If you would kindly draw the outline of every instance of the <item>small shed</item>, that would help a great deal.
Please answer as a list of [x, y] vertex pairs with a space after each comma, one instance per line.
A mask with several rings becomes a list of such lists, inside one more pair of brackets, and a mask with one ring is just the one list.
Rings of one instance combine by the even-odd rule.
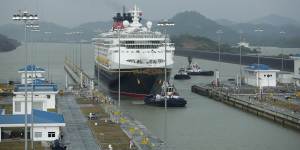
[[252, 64], [244, 68], [245, 82], [246, 84], [258, 87], [276, 87], [277, 85], [277, 78], [276, 73], [280, 71], [281, 70], [277, 70], [271, 69], [268, 65], [262, 64]]
[[[30, 128], [32, 118], [33, 120], [33, 135], [29, 136], [35, 141], [53, 141], [57, 139], [59, 139], [60, 132], [60, 128], [65, 126], [65, 123], [63, 115], [57, 113], [51, 112], [47, 112], [33, 109], [33, 115], [27, 115], [28, 125], [29, 129]], [[0, 143], [1, 141], [2, 134], [1, 130], [4, 128], [12, 128], [16, 127], [23, 128], [25, 127], [25, 115], [0, 115]]]

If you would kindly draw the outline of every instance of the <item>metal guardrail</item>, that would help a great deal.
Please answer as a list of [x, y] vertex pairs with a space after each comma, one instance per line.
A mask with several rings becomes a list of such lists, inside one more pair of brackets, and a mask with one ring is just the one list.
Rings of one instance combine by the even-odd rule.
[[[224, 97], [228, 97], [228, 99], [227, 100], [225, 99], [222, 101], [230, 101], [246, 106], [259, 111], [262, 112], [266, 113], [273, 116], [278, 117], [282, 119], [284, 119], [293, 123], [297, 124], [299, 128], [300, 120], [300, 118], [295, 117], [288, 114], [283, 113], [279, 111], [272, 110], [265, 107], [260, 106], [252, 102], [246, 101], [242, 99], [237, 98], [230, 95], [226, 92], [226, 93], [222, 91], [218, 91], [218, 89], [214, 89], [207, 87], [193, 85], [192, 88], [192, 89], [196, 88], [198, 90], [202, 90], [202, 92], [208, 90], [208, 95], [206, 96], [212, 96]], [[214, 92], [210, 94], [209, 94], [210, 92]]]

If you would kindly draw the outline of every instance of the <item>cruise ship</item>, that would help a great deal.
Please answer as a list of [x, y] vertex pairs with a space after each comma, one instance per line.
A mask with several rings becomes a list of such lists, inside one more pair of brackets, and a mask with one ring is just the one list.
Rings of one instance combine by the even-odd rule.
[[[118, 13], [113, 18], [112, 28], [107, 32], [99, 34], [93, 40], [95, 48], [95, 75], [101, 79], [108, 87], [111, 93], [118, 92], [119, 82], [119, 64], [120, 66], [120, 85], [121, 94], [133, 97], [142, 98], [146, 95], [160, 91], [160, 89], [164, 81], [164, 77], [165, 61], [166, 61], [167, 78], [169, 78], [173, 63], [173, 58], [175, 49], [174, 44], [170, 40], [168, 35], [157, 31], [152, 31], [152, 22], [148, 21], [144, 26], [141, 22], [142, 11], [134, 5], [134, 9], [128, 12]], [[166, 59], [164, 58], [166, 53]]]

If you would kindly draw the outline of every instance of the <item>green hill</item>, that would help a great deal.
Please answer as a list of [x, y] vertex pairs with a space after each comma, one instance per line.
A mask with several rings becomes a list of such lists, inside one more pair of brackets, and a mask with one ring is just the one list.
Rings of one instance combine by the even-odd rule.
[[220, 25], [214, 21], [206, 17], [195, 11], [186, 11], [177, 14], [169, 20], [174, 21], [176, 25], [170, 29], [170, 34], [178, 36], [179, 35], [187, 34], [195, 36], [199, 36], [204, 37], [215, 40], [218, 40], [219, 35], [216, 32], [221, 29], [224, 33], [220, 35], [223, 42], [233, 44], [238, 43], [236, 42], [239, 38], [239, 34], [235, 31], [227, 27]]
[[16, 49], [20, 44], [20, 43], [13, 39], [10, 39], [0, 34], [0, 52], [10, 51]]
[[[204, 37], [195, 36], [187, 35], [179, 35], [181, 36], [176, 36], [172, 38], [173, 42], [175, 43], [176, 49], [180, 50], [189, 49], [195, 50], [204, 51], [218, 52], [218, 42], [212, 40]], [[231, 47], [230, 45], [226, 44], [221, 44], [220, 47], [222, 51], [222, 52], [233, 53], [239, 53], [239, 48], [237, 47]], [[248, 48], [243, 47], [242, 53], [243, 52], [244, 54], [249, 53], [257, 53], [257, 51], [256, 50], [252, 50]]]

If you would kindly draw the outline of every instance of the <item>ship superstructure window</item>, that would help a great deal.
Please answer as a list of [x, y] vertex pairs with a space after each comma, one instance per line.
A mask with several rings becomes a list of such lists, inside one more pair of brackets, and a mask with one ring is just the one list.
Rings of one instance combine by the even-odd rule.
[[129, 49], [156, 49], [160, 46], [158, 45], [126, 45], [126, 48]]
[[145, 60], [139, 59], [129, 59], [125, 61], [138, 64], [155, 64], [164, 63], [164, 59], [149, 59]]

